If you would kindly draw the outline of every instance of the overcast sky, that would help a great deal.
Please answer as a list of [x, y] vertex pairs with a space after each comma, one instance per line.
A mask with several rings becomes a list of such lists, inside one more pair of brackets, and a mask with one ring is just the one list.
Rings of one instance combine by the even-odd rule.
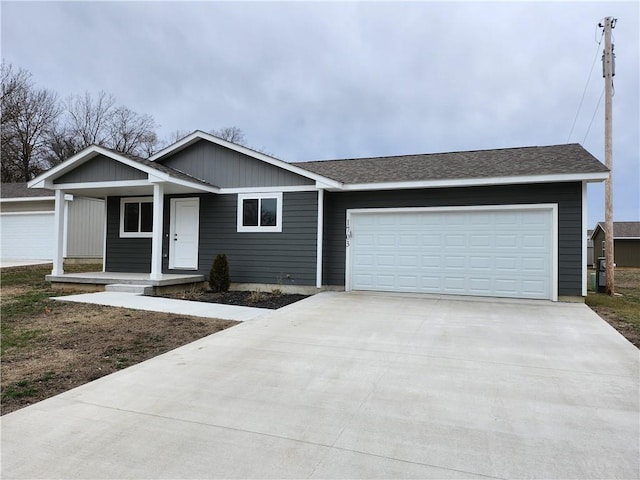
[[[284, 160], [295, 161], [485, 149], [578, 142], [604, 163], [604, 98], [593, 118], [604, 84], [601, 73], [598, 21], [607, 15], [618, 19], [614, 33], [616, 64], [614, 108], [614, 220], [640, 220], [639, 117], [640, 30], [638, 2], [461, 3], [401, 2], [276, 2], [46, 2], [1, 2], [2, 59], [31, 72], [38, 86], [53, 89], [62, 98], [75, 93], [106, 91], [132, 110], [154, 116], [162, 138], [177, 130], [209, 130], [226, 126], [240, 126], [249, 144]], [[604, 218], [603, 184], [589, 184], [589, 226]], [[572, 136], [568, 137], [597, 51], [597, 59]]]

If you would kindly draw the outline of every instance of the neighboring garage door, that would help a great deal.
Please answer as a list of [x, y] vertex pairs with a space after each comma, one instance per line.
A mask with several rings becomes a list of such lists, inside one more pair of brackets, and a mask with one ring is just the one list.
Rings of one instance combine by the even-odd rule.
[[6, 214], [0, 215], [0, 256], [4, 259], [38, 259], [49, 260], [53, 258], [54, 213], [22, 214]]
[[378, 209], [349, 211], [349, 238], [347, 256], [347, 289], [360, 290], [406, 292], [543, 299], [557, 300], [556, 273], [556, 211], [553, 205], [524, 207], [520, 206], [431, 209]]

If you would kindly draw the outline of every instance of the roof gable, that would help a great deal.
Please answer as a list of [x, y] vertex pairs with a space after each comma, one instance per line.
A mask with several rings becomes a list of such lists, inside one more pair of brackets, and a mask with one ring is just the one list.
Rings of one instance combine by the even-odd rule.
[[311, 180], [315, 182], [321, 187], [334, 187], [339, 188], [341, 184], [330, 178], [306, 169], [302, 168], [295, 164], [286, 162], [271, 156], [225, 140], [202, 131], [196, 130], [196, 131], [153, 155], [148, 160], [158, 163], [165, 163], [169, 157], [175, 154], [202, 140], [209, 142], [246, 156]]
[[[38, 176], [28, 183], [28, 188], [57, 188], [57, 186], [70, 185], [115, 184], [128, 181], [141, 182], [167, 182], [172, 184], [186, 186], [200, 190], [213, 192], [218, 191], [217, 187], [192, 176], [163, 165], [154, 163], [142, 158], [125, 155], [110, 149], [99, 146], [91, 145], [67, 160]], [[107, 177], [100, 177], [107, 171]], [[65, 183], [61, 183], [59, 179], [64, 179]]]
[[315, 181], [307, 176], [303, 176], [237, 151], [227, 148], [216, 143], [201, 139], [155, 162], [155, 163], [189, 173], [194, 176], [216, 185], [223, 189], [228, 188], [234, 189], [241, 188], [281, 187], [315, 185]]
[[[640, 239], [640, 222], [613, 222], [614, 239]], [[599, 231], [605, 232], [605, 222], [599, 222], [596, 226], [591, 235], [592, 240], [596, 236]]]
[[54, 180], [55, 184], [90, 182], [118, 181], [146, 179], [148, 174], [137, 168], [122, 163], [101, 153], [91, 158], [74, 169], [62, 175]]

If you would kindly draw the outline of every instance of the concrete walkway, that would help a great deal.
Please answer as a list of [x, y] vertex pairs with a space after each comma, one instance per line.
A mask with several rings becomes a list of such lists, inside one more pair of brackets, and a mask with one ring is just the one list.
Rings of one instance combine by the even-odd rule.
[[158, 312], [172, 313], [176, 314], [228, 320], [242, 321], [253, 320], [273, 310], [268, 309], [182, 300], [158, 297], [143, 296], [138, 294], [121, 292], [100, 292], [56, 297], [51, 298], [57, 301], [86, 303]]
[[2, 416], [2, 478], [18, 478], [531, 478], [560, 479], [639, 478], [639, 351], [583, 304], [540, 302], [473, 302], [390, 295], [340, 293], [317, 295], [13, 413]]

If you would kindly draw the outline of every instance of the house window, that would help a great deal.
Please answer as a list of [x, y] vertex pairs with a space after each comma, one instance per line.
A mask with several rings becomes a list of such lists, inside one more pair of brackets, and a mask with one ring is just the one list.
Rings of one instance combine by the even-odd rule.
[[265, 193], [261, 194], [238, 194], [237, 232], [282, 232], [282, 193]]
[[604, 241], [602, 241], [602, 247], [601, 256], [603, 257], [607, 256], [605, 255], [606, 249], [605, 244], [607, 243]]
[[120, 237], [147, 238], [152, 236], [153, 224], [153, 197], [136, 197], [134, 198], [121, 198], [120, 214]]

